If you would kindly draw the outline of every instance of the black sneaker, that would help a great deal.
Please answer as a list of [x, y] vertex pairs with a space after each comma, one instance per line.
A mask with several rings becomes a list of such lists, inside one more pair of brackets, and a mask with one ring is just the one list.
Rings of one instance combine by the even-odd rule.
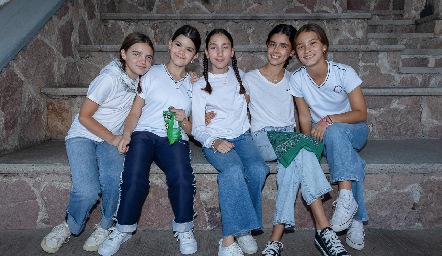
[[344, 247], [334, 231], [329, 227], [326, 228], [322, 230], [321, 230], [319, 234], [316, 230], [315, 233], [315, 243], [318, 248], [324, 256], [350, 256]]
[[282, 248], [283, 250], [283, 245], [281, 242], [275, 241], [270, 241], [266, 243], [266, 246], [262, 253], [263, 256], [281, 256]]

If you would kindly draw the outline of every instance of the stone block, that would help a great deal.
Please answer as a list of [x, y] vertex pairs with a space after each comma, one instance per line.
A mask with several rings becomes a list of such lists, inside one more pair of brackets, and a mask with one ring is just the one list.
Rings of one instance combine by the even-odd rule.
[[429, 61], [428, 57], [414, 57], [410, 58], [403, 58], [401, 59], [402, 65], [402, 67], [429, 67]]

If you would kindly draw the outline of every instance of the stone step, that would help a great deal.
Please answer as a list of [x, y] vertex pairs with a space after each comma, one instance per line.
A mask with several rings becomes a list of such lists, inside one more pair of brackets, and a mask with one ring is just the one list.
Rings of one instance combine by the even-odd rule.
[[407, 74], [442, 74], [442, 67], [400, 67], [399, 70], [400, 73]]
[[[442, 194], [442, 168], [442, 159], [439, 155], [442, 151], [442, 139], [416, 139], [412, 140], [370, 140], [359, 154], [367, 162], [364, 195], [370, 219], [366, 228], [400, 229], [442, 227], [442, 222], [438, 213], [442, 211], [442, 205], [434, 203]], [[0, 157], [0, 189], [2, 196], [0, 200], [0, 229], [29, 229], [53, 226], [62, 221], [71, 186], [70, 174], [63, 141], [49, 141], [44, 143], [1, 156]], [[200, 148], [191, 142], [192, 156], [192, 165], [196, 174], [197, 189], [195, 200], [195, 208], [199, 215], [196, 221], [196, 229], [203, 230], [219, 229], [221, 225], [217, 197], [216, 171], [204, 158]], [[143, 209], [143, 213], [139, 223], [140, 229], [169, 229], [172, 216], [165, 183], [165, 175], [153, 164], [150, 175], [151, 189]], [[271, 171], [263, 191], [263, 220], [265, 228], [271, 228], [276, 188], [276, 163], [268, 163]], [[314, 228], [311, 216], [306, 210], [300, 195], [297, 197], [296, 208], [297, 229]], [[332, 212], [332, 202], [336, 197], [336, 185], [333, 190], [325, 199], [324, 204], [326, 214], [330, 219]], [[99, 218], [99, 207], [93, 209], [87, 228], [92, 228]], [[329, 173], [327, 164], [323, 160], [322, 165], [325, 175]]]
[[[362, 18], [357, 18], [357, 14], [349, 15], [343, 13], [281, 14], [274, 13], [254, 14], [161, 14], [150, 14], [146, 13], [134, 14], [124, 14], [114, 13], [112, 19], [104, 19], [99, 44], [120, 44], [128, 33], [135, 31], [146, 33], [154, 40], [154, 44], [167, 44], [173, 32], [184, 24], [191, 25], [198, 29], [204, 40], [206, 35], [214, 28], [225, 28], [232, 34], [235, 45], [242, 45], [265, 44], [266, 37], [273, 27], [280, 23], [292, 24], [296, 29], [307, 23], [317, 23], [321, 25], [329, 31], [329, 37], [335, 44], [346, 45], [367, 43], [366, 35], [368, 15], [360, 14]], [[102, 18], [107, 18], [107, 14], [102, 14]]]
[[210, 13], [174, 14], [143, 13], [101, 13], [100, 16], [102, 20], [117, 20], [128, 21], [132, 20], [139, 21], [143, 20], [160, 21], [168, 21], [172, 20], [185, 21], [196, 21], [194, 20], [209, 21], [217, 20], [228, 21], [236, 20], [239, 21], [246, 21], [250, 20], [254, 21], [258, 20], [277, 21], [306, 20], [331, 20], [354, 19], [358, 20], [365, 19], [369, 19], [372, 17], [371, 13], [232, 13], [228, 14], [222, 13]]
[[367, 33], [368, 44], [381, 45], [397, 44], [404, 45], [408, 49], [437, 49], [442, 47], [442, 43], [441, 36], [430, 33], [423, 32], [421, 33], [416, 32], [412, 33], [389, 32], [385, 33]]
[[367, 23], [368, 26], [367, 33], [411, 33], [416, 32], [416, 22], [415, 20], [407, 19], [394, 19], [386, 20], [388, 19], [383, 19], [381, 20], [368, 20]]

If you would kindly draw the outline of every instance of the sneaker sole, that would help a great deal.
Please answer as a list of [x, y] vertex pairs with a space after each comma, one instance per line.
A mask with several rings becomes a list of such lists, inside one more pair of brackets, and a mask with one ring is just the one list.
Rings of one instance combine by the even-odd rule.
[[316, 240], [315, 238], [315, 244], [316, 246], [322, 254], [324, 256], [328, 256], [327, 252], [325, 252], [321, 246]]
[[48, 253], [56, 253], [61, 247], [61, 246], [57, 248], [54, 248], [47, 246], [46, 242], [46, 238], [45, 236], [41, 243], [41, 246], [44, 251]]
[[94, 252], [98, 251], [99, 247], [99, 245], [95, 246], [89, 246], [85, 244], [84, 243], [83, 248], [84, 250], [90, 252]]
[[197, 252], [197, 245], [195, 246], [196, 248], [192, 250], [182, 250], [180, 249], [181, 254], [188, 255], [193, 254]]
[[108, 253], [100, 251], [100, 247], [99, 246], [98, 253], [99, 255], [104, 256], [110, 256], [118, 252], [122, 244], [127, 241], [133, 236], [131, 235], [130, 235], [124, 239], [120, 244], [121, 245], [117, 247], [115, 251], [107, 252]]
[[352, 248], [358, 250], [362, 250], [364, 247], [364, 243], [361, 244], [355, 243], [352, 241], [347, 237], [346, 238], [346, 243]]
[[332, 228], [334, 232], [339, 232], [345, 230], [349, 228], [354, 217], [358, 209], [358, 207], [356, 207], [350, 218], [347, 221], [340, 225], [332, 225], [330, 222], [330, 227]]

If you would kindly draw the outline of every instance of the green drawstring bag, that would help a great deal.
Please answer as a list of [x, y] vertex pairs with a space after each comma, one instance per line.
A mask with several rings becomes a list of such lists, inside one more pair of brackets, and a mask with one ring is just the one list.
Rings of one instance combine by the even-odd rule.
[[167, 136], [170, 144], [171, 145], [178, 140], [180, 140], [182, 137], [181, 131], [181, 127], [179, 122], [175, 120], [175, 113], [174, 113], [170, 111], [163, 111], [163, 115], [167, 132]]

